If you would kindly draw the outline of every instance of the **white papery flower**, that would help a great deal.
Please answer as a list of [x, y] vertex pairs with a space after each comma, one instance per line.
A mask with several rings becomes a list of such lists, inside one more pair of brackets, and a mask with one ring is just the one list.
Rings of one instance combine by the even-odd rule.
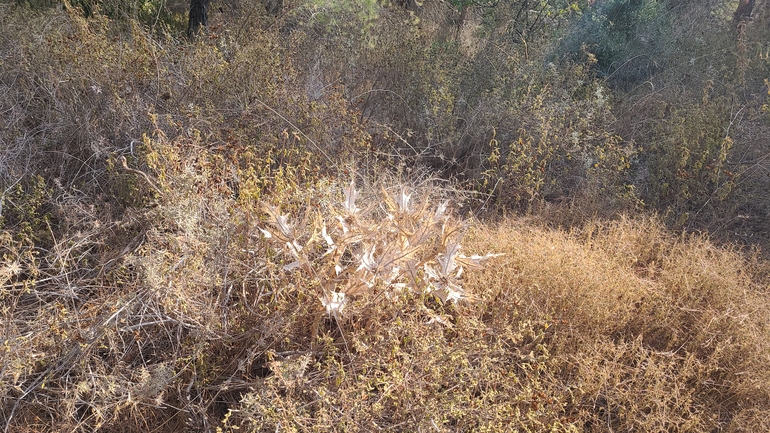
[[343, 234], [347, 234], [350, 231], [351, 227], [347, 219], [341, 216], [337, 216], [338, 221], [339, 221], [343, 231]]
[[457, 256], [457, 260], [464, 265], [468, 266], [472, 268], [477, 268], [482, 267], [487, 260], [504, 255], [504, 253], [489, 253], [483, 256], [477, 255], [467, 256], [460, 254]]
[[357, 208], [355, 202], [359, 195], [355, 188], [355, 183], [356, 182], [352, 181], [347, 189], [344, 190], [345, 197], [345, 201], [342, 203], [344, 208], [349, 215], [356, 214], [361, 209]]
[[436, 259], [441, 267], [440, 271], [444, 276], [448, 276], [457, 266], [454, 258], [458, 255], [461, 248], [460, 244], [456, 242], [448, 242], [444, 254], [438, 256]]
[[301, 262], [297, 260], [298, 261], [295, 261], [286, 265], [284, 265], [282, 269], [285, 271], [290, 271], [295, 269], [301, 266]]
[[[264, 208], [265, 212], [272, 218], [267, 222], [278, 229], [285, 239], [295, 239], [295, 234], [294, 227], [289, 222], [289, 216], [280, 214], [277, 208], [266, 204], [265, 203]], [[272, 234], [268, 234], [265, 230], [259, 228], [267, 238], [272, 237]]]
[[433, 222], [437, 222], [444, 218], [447, 209], [448, 203], [448, 201], [443, 201], [445, 202], [440, 203], [435, 212], [433, 216]]
[[396, 200], [400, 211], [403, 212], [408, 212], [409, 210], [409, 203], [411, 196], [411, 194], [406, 194], [405, 190], [403, 188]]
[[[466, 298], [464, 290], [455, 277], [450, 274], [445, 274], [440, 270], [438, 271], [428, 264], [424, 264], [424, 268], [429, 284], [429, 294], [438, 297], [443, 304], [449, 301], [457, 302]], [[458, 275], [462, 272], [460, 271]]]
[[466, 299], [464, 292], [461, 288], [458, 290], [454, 290], [446, 286], [442, 288], [437, 288], [431, 292], [431, 295], [438, 297], [442, 303], [453, 302], [457, 302]]
[[334, 246], [335, 248], [335, 244], [332, 238], [331, 238], [328, 233], [325, 224], [322, 228], [322, 233], [321, 231], [322, 236], [327, 243], [328, 246], [333, 248]]
[[370, 250], [364, 253], [361, 258], [361, 264], [356, 271], [361, 271], [359, 270], [365, 269], [375, 274], [378, 269], [379, 265], [378, 261], [374, 259], [374, 254], [376, 250], [376, 246], [372, 246]]
[[341, 313], [347, 303], [347, 299], [345, 293], [339, 292], [327, 292], [321, 297], [321, 301], [326, 310], [327, 314], [334, 315]]
[[[448, 211], [448, 202], [444, 201], [431, 210], [428, 202], [410, 204], [412, 196], [405, 187], [392, 197], [383, 189], [384, 198], [379, 208], [383, 212], [371, 212], [378, 207], [366, 205], [364, 211], [356, 205], [360, 195], [351, 181], [343, 191], [345, 198], [336, 205], [337, 214], [324, 217], [319, 211], [312, 220], [311, 236], [305, 236], [306, 230], [291, 223], [288, 215], [280, 215], [280, 209], [264, 204], [263, 208], [268, 215], [266, 225], [259, 229], [265, 238], [282, 248], [283, 270], [306, 273], [303, 277], [317, 278], [323, 291], [316, 293], [327, 313], [333, 315], [341, 314], [350, 297], [373, 295], [390, 299], [403, 291], [414, 291], [434, 296], [443, 303], [473, 300], [473, 296], [463, 289], [461, 279], [465, 268], [478, 268], [487, 260], [501, 254], [473, 255], [469, 257], [461, 254], [460, 238], [466, 225], [453, 223]], [[340, 226], [326, 226], [329, 217], [336, 218]]]

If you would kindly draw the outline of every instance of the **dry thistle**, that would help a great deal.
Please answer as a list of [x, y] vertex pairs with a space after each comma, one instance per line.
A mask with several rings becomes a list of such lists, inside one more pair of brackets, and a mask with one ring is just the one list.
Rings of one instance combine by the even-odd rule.
[[[443, 303], [472, 300], [472, 296], [463, 289], [461, 279], [464, 267], [477, 267], [499, 254], [476, 255], [469, 257], [460, 254], [460, 241], [467, 224], [453, 219], [447, 211], [448, 203], [444, 201], [433, 208], [427, 199], [417, 204], [410, 204], [412, 196], [404, 187], [394, 199], [383, 188], [380, 206], [361, 208], [356, 203], [360, 195], [352, 182], [343, 192], [344, 196], [337, 213], [326, 218], [319, 213], [312, 218], [304, 218], [312, 222], [310, 227], [299, 229], [289, 221], [289, 217], [270, 205], [262, 206], [268, 217], [266, 226], [260, 230], [266, 238], [274, 243], [289, 262], [281, 268], [289, 273], [302, 272], [297, 278], [307, 278], [316, 282], [323, 292], [317, 295], [329, 315], [340, 314], [351, 297], [384, 295], [388, 299], [396, 292], [407, 291], [435, 296]], [[337, 225], [329, 228], [324, 221], [338, 221]]]

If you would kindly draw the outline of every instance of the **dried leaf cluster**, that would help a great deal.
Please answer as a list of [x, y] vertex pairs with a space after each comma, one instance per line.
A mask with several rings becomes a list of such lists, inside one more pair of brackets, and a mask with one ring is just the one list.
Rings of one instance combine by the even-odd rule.
[[282, 270], [297, 273], [316, 282], [320, 288], [319, 298], [329, 315], [341, 313], [350, 297], [383, 295], [387, 299], [396, 292], [407, 291], [435, 296], [443, 303], [472, 300], [472, 295], [463, 290], [462, 281], [463, 269], [478, 267], [497, 254], [467, 256], [461, 253], [460, 241], [468, 224], [453, 218], [448, 211], [448, 201], [432, 207], [429, 200], [411, 204], [411, 195], [403, 187], [395, 197], [383, 189], [378, 203], [362, 208], [358, 207], [359, 192], [352, 182], [344, 191], [344, 198], [335, 209], [337, 214], [325, 217], [318, 211], [310, 218], [305, 218], [311, 224], [300, 226], [291, 222], [289, 216], [269, 204], [262, 206], [268, 218], [265, 227], [260, 229], [263, 235], [278, 247], [286, 263]]

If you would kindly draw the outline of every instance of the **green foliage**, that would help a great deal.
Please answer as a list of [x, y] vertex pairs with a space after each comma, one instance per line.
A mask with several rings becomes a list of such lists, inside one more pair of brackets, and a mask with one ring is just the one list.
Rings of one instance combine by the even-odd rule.
[[627, 179], [626, 174], [636, 150], [616, 135], [604, 128], [613, 120], [608, 90], [599, 83], [591, 83], [586, 67], [575, 65], [570, 72], [564, 75], [554, 66], [541, 75], [533, 77], [527, 86], [510, 90], [508, 110], [512, 119], [514, 113], [528, 113], [518, 117], [518, 128], [514, 134], [509, 133], [502, 137], [493, 136], [483, 177], [484, 186], [494, 193], [498, 204], [507, 207], [529, 206], [535, 201], [545, 199], [554, 200], [569, 196], [601, 198], [606, 200], [633, 199], [633, 193], [626, 187]]
[[670, 208], [682, 219], [680, 223], [686, 222], [690, 212], [698, 212], [709, 202], [713, 201], [715, 205], [727, 198], [738, 181], [738, 173], [733, 173], [728, 165], [728, 157], [732, 152], [733, 141], [729, 135], [729, 107], [724, 100], [711, 100], [708, 96], [710, 89], [706, 88], [703, 103], [690, 107], [673, 110], [667, 122], [659, 126], [664, 129], [659, 131], [650, 147], [650, 166], [655, 168], [650, 186], [652, 188], [649, 195], [655, 208]]
[[51, 214], [50, 201], [54, 192], [47, 186], [43, 177], [38, 175], [9, 186], [0, 198], [0, 230], [6, 230], [6, 233], [15, 233], [18, 240], [24, 239], [34, 244], [38, 242], [43, 243], [51, 241]]
[[666, 3], [653, 0], [612, 0], [603, 2], [597, 2], [583, 11], [582, 18], [571, 24], [574, 26], [558, 48], [559, 54], [568, 53], [575, 57], [580, 57], [586, 51], [595, 57], [597, 70], [603, 75], [611, 78], [611, 83], [624, 87], [632, 86], [649, 78], [664, 66], [661, 56], [667, 48], [666, 41], [671, 37], [671, 29], [676, 19], [666, 7]]
[[500, 2], [492, 0], [490, 1], [464, 0], [450, 0], [449, 3], [454, 6], [458, 8], [465, 8], [471, 6], [489, 7], [490, 8], [496, 7]]
[[[667, 216], [667, 221], [677, 228], [706, 230], [716, 237], [751, 243], [765, 243], [765, 237], [756, 233], [770, 204], [758, 193], [769, 185], [767, 176], [758, 173], [767, 152], [759, 147], [755, 137], [768, 134], [758, 115], [761, 109], [757, 93], [770, 70], [763, 55], [747, 48], [763, 38], [764, 26], [731, 27], [731, 5], [720, 2], [708, 2], [702, 5], [683, 3], [672, 10], [670, 19], [677, 24], [663, 41], [654, 47], [656, 63], [665, 66], [643, 84], [631, 87], [627, 93], [619, 93], [615, 110], [620, 135], [635, 142], [639, 149], [639, 157], [632, 169], [637, 192], [647, 205]], [[696, 25], [702, 20], [712, 23], [709, 27]]]
[[[401, 158], [405, 155], [442, 170], [446, 175], [464, 178], [471, 184], [484, 182], [481, 173], [489, 168], [480, 156], [486, 153], [485, 146], [493, 130], [505, 140], [513, 141], [523, 127], [534, 137], [545, 127], [548, 142], [573, 132], [564, 122], [575, 123], [580, 113], [565, 114], [569, 118], [552, 119], [548, 113], [536, 113], [544, 103], [543, 111], [556, 110], [556, 105], [569, 105], [567, 92], [552, 88], [551, 79], [560, 84], [562, 79], [558, 71], [542, 71], [543, 56], [537, 50], [548, 30], [564, 20], [577, 5], [544, 3], [534, 12], [524, 5], [515, 6], [506, 3], [486, 12], [474, 10], [467, 12], [467, 18], [455, 34], [441, 27], [428, 31], [419, 18], [398, 9], [382, 8], [383, 19], [372, 24], [365, 39], [343, 28], [341, 33], [324, 39], [320, 55], [316, 39], [302, 40], [300, 51], [319, 60], [313, 74], [331, 82], [338, 80], [344, 82], [346, 95], [356, 102], [365, 118], [384, 127], [372, 145], [378, 149], [397, 149]], [[585, 161], [569, 160], [564, 157], [565, 170], [579, 171]], [[527, 198], [502, 199], [499, 204], [506, 205], [536, 197], [537, 185]], [[618, 141], [610, 131], [590, 131], [590, 139], [604, 134], [611, 140]], [[592, 80], [590, 73], [580, 69], [574, 82]], [[531, 166], [527, 181], [534, 185], [540, 182]], [[593, 128], [591, 113], [585, 113], [584, 127]], [[619, 151], [614, 149], [605, 152], [609, 159], [615, 158]], [[605, 118], [611, 106], [607, 103], [598, 118]], [[618, 161], [612, 169], [623, 171], [624, 161]], [[499, 178], [513, 174], [491, 175], [493, 186]], [[556, 100], [549, 106], [552, 91]], [[613, 181], [608, 188], [614, 188], [618, 182]], [[567, 194], [564, 190], [549, 195]], [[574, 109], [559, 106], [560, 111]], [[536, 98], [546, 99], [541, 105]]]
[[16, 6], [27, 6], [34, 9], [61, 8], [66, 10], [73, 9], [79, 12], [85, 18], [91, 18], [98, 15], [102, 15], [114, 20], [126, 22], [134, 20], [150, 28], [164, 30], [181, 31], [186, 23], [186, 14], [179, 13], [178, 5], [174, 4], [176, 12], [171, 9], [168, 0], [16, 0]]
[[562, 34], [564, 29], [570, 21], [579, 16], [588, 6], [589, 2], [582, 0], [558, 0], [536, 1], [526, 0], [519, 2], [497, 2], [492, 10], [484, 10], [485, 24], [490, 36], [495, 36], [495, 43], [513, 42], [525, 46], [534, 42], [549, 41]]
[[375, 21], [380, 17], [381, 5], [379, 1], [375, 0], [311, 0], [302, 5], [308, 10], [302, 11], [310, 16], [309, 24], [319, 24], [329, 33], [356, 34], [361, 37], [367, 37]]

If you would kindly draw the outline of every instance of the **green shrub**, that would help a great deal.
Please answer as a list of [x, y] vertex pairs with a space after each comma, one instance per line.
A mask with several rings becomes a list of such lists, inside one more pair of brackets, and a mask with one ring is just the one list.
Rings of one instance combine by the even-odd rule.
[[[679, 224], [686, 223], [691, 212], [696, 213], [704, 210], [704, 207], [717, 208], [721, 202], [728, 198], [737, 182], [738, 173], [734, 173], [728, 159], [732, 153], [733, 141], [726, 133], [729, 129], [729, 106], [725, 100], [709, 100], [706, 95], [703, 102], [692, 107], [674, 109], [665, 123], [658, 125], [662, 129], [654, 135], [649, 145], [648, 162], [654, 170], [648, 182], [649, 190], [645, 192], [653, 207], [661, 209], [671, 209], [680, 219]], [[710, 88], [703, 91], [708, 93]]]
[[609, 83], [614, 87], [629, 88], [648, 79], [661, 69], [666, 67], [666, 50], [677, 49], [668, 45], [675, 19], [666, 7], [666, 3], [650, 0], [613, 0], [605, 2], [598, 2], [584, 10], [582, 18], [573, 22], [572, 27], [558, 49], [558, 53], [569, 53], [578, 58], [586, 51], [596, 58], [595, 66], [601, 75], [608, 78]]
[[517, 87], [507, 89], [510, 95], [501, 94], [505, 99], [508, 116], [500, 123], [508, 128], [503, 135], [501, 127], [491, 141], [487, 169], [483, 172], [484, 185], [492, 191], [499, 205], [510, 207], [528, 206], [541, 200], [560, 200], [573, 196], [603, 200], [608, 208], [613, 208], [612, 201], [634, 200], [633, 190], [626, 185], [626, 174], [636, 150], [608, 129], [613, 120], [611, 94], [601, 83], [592, 81], [586, 66], [574, 65], [569, 72], [563, 72], [553, 65], [540, 75], [532, 75], [527, 84], [517, 83]]

